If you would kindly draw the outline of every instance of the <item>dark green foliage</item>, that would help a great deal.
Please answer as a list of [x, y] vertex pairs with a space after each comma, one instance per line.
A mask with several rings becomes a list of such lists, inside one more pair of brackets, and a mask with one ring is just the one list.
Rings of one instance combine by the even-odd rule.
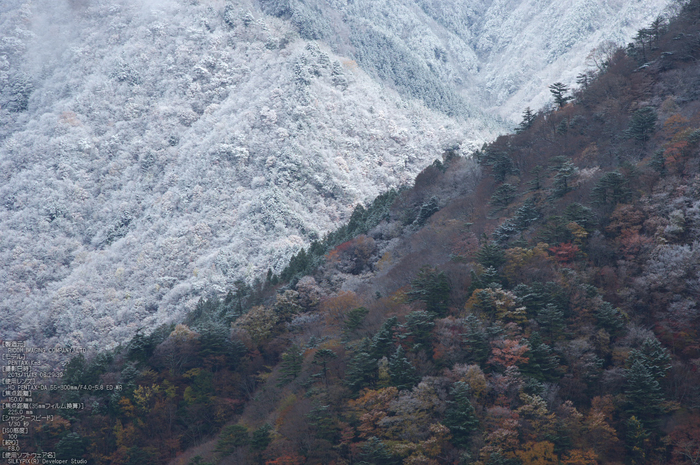
[[565, 326], [564, 315], [563, 313], [556, 305], [549, 303], [545, 307], [540, 309], [537, 313], [536, 320], [542, 328], [543, 332], [551, 338], [555, 338]]
[[172, 327], [168, 325], [163, 325], [148, 335], [144, 335], [139, 329], [127, 346], [127, 358], [132, 361], [145, 362], [151, 357], [156, 347], [167, 338], [172, 329]]
[[[224, 324], [228, 326], [239, 317], [244, 314], [250, 305], [249, 301], [254, 291], [252, 288], [240, 279], [235, 281], [234, 285], [234, 289], [229, 291], [223, 302], [220, 306], [219, 315], [222, 319]], [[272, 272], [270, 268], [267, 274], [266, 281], [270, 284], [274, 285], [277, 278]]]
[[250, 444], [251, 450], [258, 452], [264, 451], [272, 441], [271, 430], [272, 432], [272, 428], [269, 424], [265, 424], [254, 431], [250, 440]]
[[573, 237], [571, 230], [568, 227], [568, 222], [561, 216], [549, 216], [545, 224], [540, 230], [539, 240], [546, 243], [553, 245], [572, 241]]
[[82, 352], [72, 358], [64, 368], [64, 375], [61, 382], [66, 385], [85, 385], [98, 384], [100, 375], [107, 371], [114, 358], [112, 352], [104, 352], [96, 355], [92, 362], [87, 362]]
[[537, 208], [533, 199], [528, 199], [518, 209], [513, 217], [505, 221], [494, 231], [493, 236], [494, 241], [499, 245], [505, 245], [509, 239], [524, 231], [539, 218], [539, 213]]
[[525, 375], [530, 376], [539, 381], [550, 382], [559, 378], [559, 374], [557, 370], [559, 366], [559, 359], [550, 346], [544, 343], [538, 332], [532, 334], [527, 342], [529, 349], [525, 355], [529, 358], [529, 362], [521, 367], [521, 372]]
[[574, 222], [588, 231], [592, 231], [594, 227], [595, 221], [593, 211], [589, 208], [579, 203], [572, 203], [566, 207], [562, 215], [562, 219], [566, 222]]
[[469, 385], [461, 381], [457, 381], [453, 386], [450, 391], [451, 400], [447, 401], [447, 407], [443, 424], [449, 428], [452, 435], [452, 441], [457, 447], [466, 448], [469, 444], [470, 437], [473, 432], [477, 430], [479, 422], [476, 416], [474, 408], [469, 399]]
[[420, 209], [417, 217], [415, 221], [416, 225], [420, 226], [424, 225], [428, 218], [438, 211], [439, 211], [439, 201], [436, 196], [432, 196], [428, 202], [423, 204]]
[[555, 130], [556, 133], [560, 135], [564, 135], [568, 132], [569, 126], [568, 120], [567, 119], [563, 119], [557, 126]]
[[360, 348], [350, 361], [345, 376], [345, 383], [353, 392], [357, 392], [366, 387], [372, 387], [376, 384], [378, 377], [378, 360], [370, 355], [368, 344], [365, 344], [366, 347]]
[[86, 451], [86, 442], [77, 432], [70, 432], [61, 438], [61, 440], [57, 443], [55, 452], [58, 459], [68, 460], [69, 459], [81, 459]]
[[568, 298], [557, 283], [553, 282], [542, 283], [536, 282], [530, 286], [523, 284], [518, 284], [513, 290], [522, 305], [526, 307], [529, 315], [536, 315], [550, 304], [554, 305], [557, 309], [561, 310], [564, 317], [568, 306]]
[[[147, 463], [154, 463], [156, 459], [156, 453], [153, 449], [149, 448], [148, 449], [135, 446], [133, 446], [127, 450], [126, 463], [125, 461], [123, 465], [141, 465]], [[198, 462], [202, 465], [212, 465], [207, 463], [203, 462]]]
[[624, 319], [619, 309], [615, 308], [608, 302], [604, 302], [596, 311], [596, 317], [598, 326], [606, 330], [609, 334], [614, 336], [619, 334], [624, 327]]
[[570, 180], [577, 175], [578, 170], [572, 162], [566, 161], [557, 171], [552, 188], [552, 197], [557, 198], [562, 197], [572, 190]]
[[523, 231], [540, 218], [540, 215], [534, 200], [531, 198], [525, 201], [522, 206], [517, 209], [513, 218], [514, 220], [514, 225], [519, 231]]
[[431, 340], [431, 333], [435, 325], [432, 314], [426, 311], [415, 311], [410, 313], [406, 317], [405, 328], [406, 330], [400, 337], [404, 338], [412, 343], [412, 347], [409, 349], [416, 351], [423, 349], [429, 349]]
[[316, 437], [332, 442], [336, 439], [338, 431], [336, 417], [335, 413], [330, 405], [317, 405], [307, 416], [310, 425], [314, 428]]
[[234, 367], [240, 358], [245, 352], [245, 348], [240, 346], [240, 343], [236, 344], [231, 340], [229, 327], [219, 322], [210, 321], [204, 322], [195, 328], [199, 335], [199, 353], [202, 358], [212, 357], [220, 357], [230, 366]]
[[382, 325], [378, 331], [373, 337], [371, 343], [371, 354], [375, 359], [379, 359], [385, 356], [389, 356], [394, 345], [394, 336], [396, 332], [395, 328], [398, 324], [398, 320], [395, 316], [387, 319]]
[[671, 357], [668, 352], [655, 337], [650, 337], [645, 339], [640, 348], [630, 351], [628, 362], [632, 366], [636, 361], [640, 361], [649, 371], [652, 376], [656, 381], [660, 381], [664, 378], [666, 374], [671, 368]]
[[219, 453], [223, 456], [231, 455], [238, 447], [244, 447], [248, 445], [250, 440], [248, 430], [245, 426], [239, 425], [230, 425], [225, 427], [224, 427], [219, 435], [215, 451]]
[[400, 459], [392, 455], [388, 448], [382, 441], [375, 437], [370, 437], [362, 447], [362, 451], [359, 457], [360, 460], [358, 465], [397, 465], [401, 462]]
[[[391, 206], [399, 194], [398, 190], [392, 189], [376, 197], [372, 203], [366, 208], [358, 203], [347, 224], [330, 233], [321, 241], [313, 241], [308, 251], [302, 248], [298, 253], [291, 258], [288, 264], [279, 275], [279, 279], [283, 282], [291, 282], [311, 273], [322, 261], [325, 254], [333, 248], [354, 238], [359, 235], [364, 234], [376, 226], [384, 219], [388, 217]], [[276, 285], [279, 280], [270, 271], [268, 275], [270, 284]]]
[[626, 434], [625, 435], [625, 444], [628, 451], [628, 463], [631, 465], [641, 465], [647, 463], [647, 441], [650, 435], [649, 431], [647, 431], [642, 423], [636, 416], [631, 416], [625, 423]]
[[466, 349], [468, 356], [466, 361], [479, 364], [480, 365], [486, 361], [490, 352], [489, 338], [479, 318], [473, 314], [469, 314], [464, 319], [465, 332], [461, 335], [463, 343]]
[[525, 131], [531, 127], [535, 119], [535, 115], [531, 108], [527, 107], [523, 113], [523, 118], [521, 122], [515, 130], [517, 134], [518, 133]]
[[659, 419], [659, 417], [663, 411], [662, 404], [664, 397], [659, 382], [655, 379], [653, 371], [640, 359], [635, 359], [631, 366], [626, 372], [625, 378], [626, 378], [625, 392], [627, 403], [627, 411], [631, 414], [636, 416], [645, 426], [653, 426]]
[[520, 232], [515, 226], [513, 219], [508, 219], [501, 224], [494, 232], [492, 236], [495, 243], [501, 246], [505, 247], [509, 240], [513, 237], [519, 234]]
[[550, 92], [554, 98], [555, 102], [558, 106], [560, 108], [564, 107], [573, 97], [565, 95], [569, 92], [569, 87], [559, 81], [549, 86]]
[[476, 154], [477, 160], [479, 163], [485, 166], [490, 166], [492, 174], [496, 182], [503, 182], [508, 175], [512, 174], [516, 174], [517, 171], [509, 154], [499, 150], [495, 150], [489, 147], [484, 151]]
[[493, 267], [494, 269], [498, 269], [505, 261], [505, 254], [502, 248], [493, 242], [484, 245], [478, 250], [475, 257], [480, 264], [485, 268]]
[[[205, 462], [201, 455], [195, 455], [188, 463], [188, 465], [216, 465], [212, 462], [205, 461], [207, 462]], [[145, 462], [135, 462], [134, 465], [142, 463], [147, 463]]]
[[302, 276], [306, 275], [311, 270], [313, 263], [309, 256], [307, 254], [303, 247], [298, 253], [291, 258], [289, 263], [280, 274], [280, 278], [284, 281], [289, 281], [297, 275]]
[[645, 107], [635, 111], [635, 112], [632, 116], [629, 127], [626, 132], [629, 137], [643, 143], [649, 140], [654, 132], [657, 119], [657, 114], [653, 107]]
[[320, 373], [312, 376], [321, 377], [326, 385], [328, 385], [328, 363], [332, 360], [337, 358], [337, 354], [329, 349], [319, 349], [314, 355], [312, 362], [312, 364], [319, 366], [321, 369]]
[[427, 312], [431, 312], [440, 317], [446, 315], [451, 287], [450, 283], [444, 272], [438, 272], [437, 269], [427, 266], [422, 266], [416, 278], [411, 282], [411, 289], [407, 294], [409, 301], [421, 301], [425, 303]]
[[594, 204], [601, 206], [611, 205], [613, 206], [619, 203], [623, 203], [630, 198], [631, 192], [628, 186], [628, 182], [622, 174], [618, 172], [608, 172], [602, 176], [593, 189], [591, 193], [591, 198]]
[[295, 343], [282, 355], [281, 366], [281, 374], [278, 386], [283, 386], [294, 380], [298, 376], [301, 371], [303, 362], [303, 352]]
[[358, 307], [347, 312], [345, 321], [343, 327], [343, 332], [345, 337], [349, 337], [353, 333], [361, 327], [367, 314], [369, 313], [369, 310], [364, 307]]
[[23, 73], [18, 73], [9, 77], [4, 89], [0, 89], [0, 107], [4, 108], [11, 112], [22, 112], [27, 110], [29, 106], [29, 98], [34, 89], [34, 85], [28, 76]]
[[209, 299], [200, 298], [194, 310], [189, 313], [182, 323], [190, 327], [195, 326], [202, 321], [207, 320], [215, 319], [220, 315], [221, 309], [221, 300], [217, 297], [213, 297]]
[[411, 363], [406, 357], [403, 347], [399, 345], [394, 353], [389, 360], [389, 373], [391, 381], [391, 384], [401, 390], [411, 389], [416, 384], [418, 380], [415, 367]]
[[505, 208], [515, 199], [517, 191], [516, 187], [508, 183], [504, 183], [499, 186], [491, 197], [490, 203], [494, 207], [494, 211], [499, 211]]
[[528, 180], [529, 191], [534, 192], [538, 191], [542, 189], [544, 181], [546, 178], [546, 174], [545, 176], [546, 171], [544, 167], [540, 165], [537, 165], [531, 170], [532, 178], [529, 182]]
[[662, 176], [666, 174], [666, 168], [664, 152], [659, 150], [654, 153], [648, 165], [650, 168], [658, 173]]

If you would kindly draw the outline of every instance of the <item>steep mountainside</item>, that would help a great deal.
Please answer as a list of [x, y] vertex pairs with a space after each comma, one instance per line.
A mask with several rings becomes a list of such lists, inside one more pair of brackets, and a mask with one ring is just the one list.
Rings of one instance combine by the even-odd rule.
[[[242, 279], [250, 283], [271, 266], [277, 273], [293, 253], [347, 219], [353, 206], [412, 179], [448, 144], [460, 142], [465, 153], [492, 137], [502, 126], [479, 109], [492, 98], [500, 104], [526, 81], [546, 93], [547, 82], [532, 80], [531, 70], [575, 56], [615, 29], [615, 40], [627, 34], [616, 21], [635, 23], [657, 14], [663, 4], [645, 1], [628, 6], [582, 6], [564, 11], [538, 5], [369, 2], [286, 3], [210, 0], [109, 0], [32, 1], [2, 1], [0, 57], [0, 284], [1, 336], [70, 341], [80, 345], [115, 344], [130, 337], [138, 326], [154, 327], [193, 308], [204, 291], [224, 292]], [[505, 72], [518, 74], [518, 78], [496, 76]], [[326, 49], [325, 39], [339, 54]]]
[[351, 208], [386, 189], [409, 181], [447, 142], [479, 143], [494, 133], [483, 122], [471, 119], [453, 120], [400, 98], [371, 81], [354, 63], [298, 38], [280, 19], [251, 16], [250, 5], [212, 2], [73, 2], [70, 10], [61, 2], [46, 1], [23, 4], [3, 15], [4, 46], [1, 105], [3, 140], [0, 155], [0, 231], [2, 336], [42, 335], [109, 345], [132, 334], [136, 324], [154, 326], [194, 305], [202, 288], [229, 289], [237, 278], [250, 280], [286, 262], [292, 253], [348, 217]]
[[259, 0], [263, 10], [291, 21], [305, 38], [325, 40], [341, 53], [352, 57], [371, 74], [389, 83], [404, 95], [424, 100], [428, 106], [452, 114], [473, 113], [475, 108], [485, 108], [510, 120], [526, 107], [539, 108], [548, 101], [547, 86], [557, 80], [573, 85], [577, 74], [587, 69], [586, 57], [596, 48], [610, 48], [609, 43], [625, 45], [639, 27], [652, 21], [672, 2], [665, 0], [625, 2], [601, 0], [575, 0], [570, 2], [529, 0], [365, 0], [343, 1], [309, 0]]
[[202, 299], [180, 325], [165, 325], [150, 334], [140, 334], [116, 350], [72, 358], [61, 381], [66, 386], [122, 383], [121, 392], [66, 390], [40, 393], [43, 401], [83, 403], [85, 408], [36, 426], [25, 447], [58, 451], [59, 458], [88, 458], [98, 464], [214, 464], [501, 465], [694, 464], [700, 455], [700, 40], [700, 0], [692, 0], [672, 22], [657, 22], [642, 30], [633, 46], [613, 52], [574, 94], [555, 88], [556, 108], [526, 114], [516, 133], [500, 137], [466, 159], [451, 149], [417, 176], [412, 188], [386, 192], [365, 208], [357, 207], [346, 225], [295, 255], [284, 270], [251, 288], [240, 284], [223, 298]]

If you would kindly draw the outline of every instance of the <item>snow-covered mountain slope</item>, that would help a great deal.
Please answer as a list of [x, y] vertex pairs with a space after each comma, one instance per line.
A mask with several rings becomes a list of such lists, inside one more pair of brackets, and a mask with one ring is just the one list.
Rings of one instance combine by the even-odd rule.
[[417, 172], [441, 154], [443, 145], [451, 141], [480, 143], [495, 133], [478, 120], [455, 121], [400, 97], [371, 80], [352, 62], [300, 38], [279, 19], [256, 15], [251, 5], [213, 2], [170, 1], [72, 2], [38, 1], [3, 11], [3, 138], [0, 154], [0, 299], [1, 337], [28, 335], [104, 345], [121, 341], [141, 325], [152, 327], [193, 307], [202, 292], [225, 291], [236, 279], [262, 277], [268, 266], [279, 267], [304, 244], [337, 226], [358, 202], [365, 202], [388, 188], [412, 181]]
[[624, 45], [641, 27], [645, 27], [670, 4], [669, 0], [622, 1], [616, 0], [575, 0], [564, 2], [552, 0], [259, 0], [263, 10], [293, 22], [303, 37], [325, 40], [338, 51], [354, 58], [373, 75], [390, 83], [404, 95], [421, 98], [431, 107], [453, 114], [471, 114], [475, 108], [487, 108], [505, 118], [516, 119], [525, 107], [539, 108], [551, 100], [547, 87], [556, 80], [575, 85], [576, 75], [586, 69], [586, 58], [593, 49], [609, 42]]
[[300, 247], [346, 220], [353, 206], [406, 181], [441, 154], [444, 144], [460, 141], [464, 149], [485, 141], [504, 128], [482, 108], [503, 104], [503, 116], [510, 117], [548, 97], [547, 85], [556, 80], [570, 80], [590, 47], [603, 38], [623, 39], [660, 11], [663, 0], [626, 3], [575, 0], [568, 8], [543, 1], [389, 0], [319, 1], [223, 0], [3, 0], [0, 9], [0, 338], [20, 336], [107, 347], [129, 337], [136, 329], [170, 321], [194, 306], [202, 293], [226, 290], [237, 279], [254, 280], [270, 266], [279, 268]]

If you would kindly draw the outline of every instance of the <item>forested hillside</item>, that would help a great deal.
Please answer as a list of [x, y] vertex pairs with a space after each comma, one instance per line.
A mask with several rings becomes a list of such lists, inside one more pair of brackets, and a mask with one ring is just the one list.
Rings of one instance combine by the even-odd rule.
[[282, 268], [294, 252], [348, 219], [354, 205], [413, 179], [444, 145], [456, 140], [475, 147], [496, 134], [494, 122], [449, 118], [403, 98], [369, 78], [351, 59], [333, 54], [323, 44], [302, 40], [287, 22], [257, 12], [250, 2], [168, 0], [6, 1], [0, 5], [0, 263], [0, 338], [28, 338], [38, 344], [70, 343], [86, 347], [113, 346], [130, 339], [139, 325], [154, 328], [192, 311], [201, 295], [214, 288], [223, 293], [239, 279], [251, 283], [269, 267]]
[[28, 448], [57, 451], [60, 457], [86, 457], [96, 464], [473, 464], [696, 464], [700, 456], [700, 134], [700, 0], [692, 0], [671, 22], [659, 21], [640, 31], [634, 44], [601, 57], [598, 69], [579, 75], [580, 88], [572, 91], [559, 82], [549, 88], [554, 103], [552, 111], [525, 111], [518, 129], [464, 158], [450, 148], [417, 177], [412, 187], [385, 193], [370, 204], [356, 207], [348, 224], [296, 254], [281, 273], [270, 272], [253, 287], [241, 282], [225, 296], [212, 291], [182, 323], [139, 335], [115, 351], [71, 359], [63, 379], [65, 385], [122, 384], [122, 391], [50, 393], [51, 399], [84, 403], [85, 407], [35, 428]]
[[627, 42], [641, 26], [664, 14], [664, 8], [675, 9], [676, 2], [665, 0], [648, 0], [641, 2], [616, 2], [601, 0], [574, 0], [567, 2], [547, 0], [364, 0], [342, 1], [306, 0], [259, 0], [260, 7], [267, 13], [289, 20], [303, 38], [327, 42], [337, 53], [350, 56], [372, 75], [408, 97], [421, 99], [428, 107], [452, 114], [477, 113], [481, 108], [510, 120], [525, 106], [540, 107], [548, 100], [546, 86], [555, 80], [573, 83], [577, 73], [593, 63], [598, 52]]

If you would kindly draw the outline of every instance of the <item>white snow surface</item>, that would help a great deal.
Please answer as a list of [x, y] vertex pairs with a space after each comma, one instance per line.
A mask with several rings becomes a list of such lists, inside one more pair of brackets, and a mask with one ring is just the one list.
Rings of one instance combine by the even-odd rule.
[[[295, 251], [343, 222], [357, 203], [367, 201], [388, 188], [411, 182], [418, 172], [438, 157], [447, 143], [460, 142], [465, 152], [491, 138], [504, 127], [482, 109], [499, 107], [500, 116], [513, 119], [527, 103], [534, 108], [548, 101], [547, 84], [560, 80], [571, 83], [591, 48], [603, 40], [623, 41], [661, 11], [665, 1], [574, 0], [564, 3], [545, 0], [374, 0], [299, 2], [284, 0], [303, 9], [294, 18], [267, 16], [265, 0], [5, 0], [0, 3], [0, 339], [27, 338], [39, 343], [108, 348], [128, 339], [137, 330], [176, 320], [210, 292], [225, 292], [237, 279], [254, 280], [271, 267], [278, 272]], [[377, 37], [390, 41], [417, 70], [426, 70], [425, 86], [412, 94], [377, 69], [383, 58], [372, 55]], [[460, 111], [452, 117], [425, 107], [434, 77], [445, 86], [433, 102], [448, 102], [456, 94]], [[315, 11], [327, 26], [326, 37], [306, 41], [298, 19], [306, 11]], [[356, 46], [367, 31], [367, 49]]]
[[[678, 1], [662, 0], [386, 0], [258, 0], [264, 10], [281, 17], [288, 17], [304, 37], [321, 37], [337, 50], [353, 57], [372, 74], [393, 83], [397, 89], [413, 96], [420, 95], [435, 108], [463, 109], [468, 112], [476, 112], [475, 108], [483, 108], [506, 119], [518, 121], [525, 106], [538, 109], [552, 100], [547, 86], [558, 81], [574, 86], [577, 74], [587, 69], [586, 58], [592, 50], [607, 42], [625, 46], [641, 27], [645, 27], [660, 15], [668, 15]], [[412, 68], [409, 75], [386, 68], [385, 64], [397, 57]], [[443, 86], [461, 96], [464, 101], [462, 105], [445, 101], [445, 92], [436, 90]], [[425, 89], [424, 83], [430, 82], [430, 89]]]
[[34, 86], [23, 111], [13, 113], [3, 107], [0, 158], [0, 338], [26, 337], [41, 341], [107, 348], [127, 338], [139, 327], [149, 328], [182, 316], [204, 294], [227, 291], [236, 279], [263, 277], [268, 266], [279, 271], [299, 248], [342, 223], [357, 203], [367, 201], [389, 188], [411, 182], [418, 172], [440, 155], [445, 144], [459, 139], [467, 149], [495, 134], [479, 120], [454, 120], [406, 100], [369, 78], [353, 61], [330, 53], [325, 46], [302, 40], [280, 19], [264, 16], [245, 3], [233, 4], [168, 0], [156, 1], [34, 1], [3, 12], [3, 80], [9, 89], [24, 78]]

